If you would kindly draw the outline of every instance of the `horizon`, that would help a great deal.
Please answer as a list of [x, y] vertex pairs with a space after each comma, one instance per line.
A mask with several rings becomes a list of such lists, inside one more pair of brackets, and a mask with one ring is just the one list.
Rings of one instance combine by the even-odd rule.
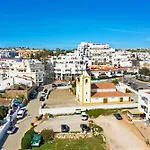
[[109, 43], [112, 48], [120, 49], [133, 48], [150, 48], [150, 21], [149, 12], [150, 14], [149, 6], [150, 2], [145, 0], [141, 2], [136, 1], [136, 8], [135, 6], [135, 2], [128, 0], [124, 2], [116, 0], [112, 1], [108, 0], [107, 2], [103, 1], [96, 0], [92, 1], [85, 0], [79, 1], [80, 0], [72, 1], [67, 0], [63, 2], [59, 0], [51, 2], [47, 0], [39, 1], [41, 0], [30, 0], [22, 1], [18, 0], [9, 2], [6, 0], [1, 2], [0, 8], [1, 10], [0, 15], [1, 19], [0, 30], [0, 47], [26, 47], [39, 48], [54, 49], [58, 48], [65, 49], [70, 49], [77, 48], [78, 44], [83, 41], [91, 41], [94, 43]]

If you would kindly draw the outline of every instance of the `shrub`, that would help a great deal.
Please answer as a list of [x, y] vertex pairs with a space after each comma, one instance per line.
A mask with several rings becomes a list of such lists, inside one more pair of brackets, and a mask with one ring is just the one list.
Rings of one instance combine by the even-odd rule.
[[31, 148], [30, 147], [32, 138], [35, 133], [34, 128], [31, 128], [31, 129], [27, 131], [24, 135], [24, 136], [21, 141], [21, 149], [23, 150]]
[[7, 116], [8, 112], [8, 107], [2, 106], [0, 106], [0, 120], [2, 120]]
[[54, 131], [51, 129], [44, 129], [40, 134], [43, 138], [44, 142], [46, 142], [54, 139]]
[[116, 85], [119, 83], [117, 79], [113, 80], [112, 79], [112, 83]]
[[145, 142], [148, 146], [150, 143], [149, 139], [146, 139]]
[[54, 118], [55, 117], [51, 114], [48, 114], [49, 119], [50, 118]]

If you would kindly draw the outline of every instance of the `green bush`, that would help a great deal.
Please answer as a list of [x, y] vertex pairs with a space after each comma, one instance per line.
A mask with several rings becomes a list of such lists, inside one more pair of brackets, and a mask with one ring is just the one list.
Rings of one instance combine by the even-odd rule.
[[43, 131], [39, 134], [43, 137], [44, 142], [47, 142], [54, 139], [54, 131], [51, 129], [46, 129], [42, 130]]
[[7, 116], [8, 112], [8, 107], [2, 106], [0, 106], [0, 120], [2, 120]]
[[119, 83], [117, 79], [113, 80], [112, 79], [112, 83], [116, 85]]
[[31, 128], [31, 129], [27, 131], [24, 135], [24, 136], [21, 141], [21, 148], [22, 150], [29, 149], [31, 145], [31, 141], [33, 136], [35, 133], [34, 128]]
[[50, 118], [54, 118], [55, 117], [51, 114], [48, 114], [49, 119]]

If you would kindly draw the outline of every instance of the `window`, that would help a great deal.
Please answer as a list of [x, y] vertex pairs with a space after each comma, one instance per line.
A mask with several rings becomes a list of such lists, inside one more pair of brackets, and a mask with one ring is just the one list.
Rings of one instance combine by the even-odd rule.
[[86, 85], [88, 83], [88, 79], [86, 79], [85, 82]]

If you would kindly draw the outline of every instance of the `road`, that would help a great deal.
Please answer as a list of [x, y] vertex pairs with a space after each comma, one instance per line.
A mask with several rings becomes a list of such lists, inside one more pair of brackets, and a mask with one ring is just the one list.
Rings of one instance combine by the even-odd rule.
[[39, 115], [39, 111], [40, 103], [38, 99], [39, 97], [38, 95], [37, 99], [31, 100], [27, 106], [28, 114], [23, 120], [18, 121], [16, 125], [19, 129], [18, 130], [15, 134], [9, 135], [10, 136], [6, 137], [6, 140], [3, 146], [2, 145], [2, 150], [17, 150], [21, 148], [20, 145], [21, 147], [21, 140], [25, 132], [30, 128], [30, 124], [34, 121], [35, 117], [35, 116]]
[[134, 82], [134, 84], [130, 86], [133, 88], [137, 89], [141, 88], [146, 89], [150, 89], [150, 87], [148, 85], [149, 82], [145, 82], [137, 80], [134, 78], [124, 78], [123, 81], [125, 84], [129, 82]]

